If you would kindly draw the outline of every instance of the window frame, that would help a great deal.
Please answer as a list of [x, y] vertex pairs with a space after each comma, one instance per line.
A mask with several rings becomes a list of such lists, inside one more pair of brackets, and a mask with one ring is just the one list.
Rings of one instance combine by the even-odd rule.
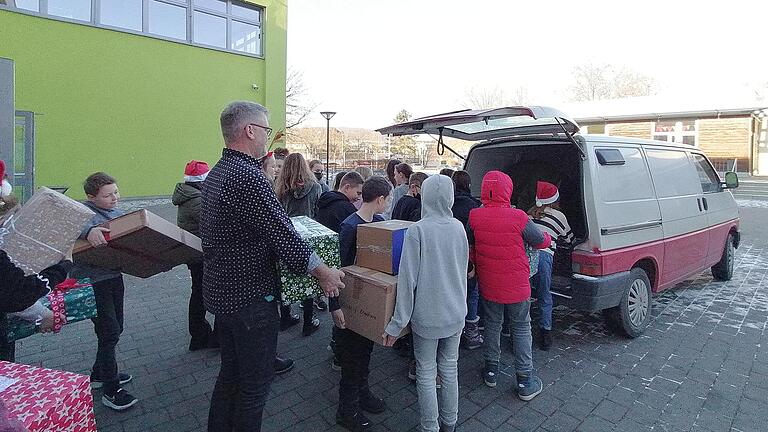
[[[694, 128], [693, 132], [683, 130], [683, 122], [690, 120], [680, 119], [662, 120], [660, 119], [656, 122], [651, 122], [651, 134], [652, 140], [659, 141], [657, 138], [663, 136], [667, 138], [664, 142], [670, 143], [678, 145], [682, 145], [698, 149], [699, 147], [699, 119], [693, 120]], [[670, 132], [656, 132], [656, 124], [663, 122], [664, 121], [670, 123], [675, 122], [674, 131]], [[694, 136], [694, 144], [692, 145], [683, 143], [682, 139], [687, 136]], [[672, 138], [679, 139], [679, 141], [675, 140], [673, 142]]]
[[[243, 1], [237, 2], [252, 6], [259, 14], [258, 22], [253, 20], [232, 14], [232, 0], [223, 0], [226, 4], [226, 13], [195, 5], [193, 0], [151, 0], [185, 8], [186, 14], [186, 39], [178, 39], [149, 32], [149, 0], [141, 0], [142, 8], [142, 27], [141, 31], [101, 23], [101, 0], [89, 0], [91, 4], [91, 20], [85, 21], [48, 14], [48, 0], [39, 0], [39, 12], [24, 9], [14, 6], [0, 4], [0, 9], [37, 17], [137, 35], [234, 54], [263, 59], [265, 58], [264, 28], [265, 24], [266, 8], [260, 5]], [[226, 44], [225, 48], [194, 42], [194, 11], [197, 11], [226, 19]], [[257, 27], [259, 34], [257, 53], [253, 53], [232, 49], [232, 21], [236, 21]]]

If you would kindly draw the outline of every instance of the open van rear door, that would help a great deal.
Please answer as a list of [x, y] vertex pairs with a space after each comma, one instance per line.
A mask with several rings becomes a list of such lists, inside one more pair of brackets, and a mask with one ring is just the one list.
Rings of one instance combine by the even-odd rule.
[[431, 134], [471, 141], [480, 141], [497, 138], [530, 135], [557, 134], [566, 133], [571, 136], [578, 132], [579, 128], [577, 124], [565, 114], [553, 108], [536, 106], [529, 107], [510, 107], [474, 110], [465, 110], [424, 117], [376, 130], [385, 135], [397, 136], [419, 134]]

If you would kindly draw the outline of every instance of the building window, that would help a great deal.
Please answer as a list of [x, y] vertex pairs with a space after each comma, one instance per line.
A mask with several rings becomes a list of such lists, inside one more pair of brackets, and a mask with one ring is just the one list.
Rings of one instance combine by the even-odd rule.
[[653, 124], [652, 128], [654, 140], [690, 145], [696, 147], [698, 146], [697, 122], [694, 120], [686, 120], [678, 121], [673, 120], [669, 121], [660, 121]]
[[180, 41], [190, 44], [258, 56], [262, 55], [262, 27], [263, 8], [246, 2], [235, 0], [0, 0], [0, 9], [9, 9], [51, 18], [85, 23], [98, 27], [105, 27]]

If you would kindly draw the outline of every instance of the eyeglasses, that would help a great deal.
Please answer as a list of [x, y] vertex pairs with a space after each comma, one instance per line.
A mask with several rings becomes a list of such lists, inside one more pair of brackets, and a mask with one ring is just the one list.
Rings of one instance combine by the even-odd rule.
[[255, 126], [265, 130], [266, 134], [268, 138], [271, 137], [273, 131], [272, 128], [253, 123], [249, 123], [249, 126]]

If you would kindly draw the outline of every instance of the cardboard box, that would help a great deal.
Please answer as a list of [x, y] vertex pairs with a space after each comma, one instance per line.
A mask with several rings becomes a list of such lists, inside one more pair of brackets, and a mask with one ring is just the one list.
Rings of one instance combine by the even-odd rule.
[[0, 398], [6, 406], [10, 415], [18, 420], [31, 432], [71, 431], [84, 432], [93, 432], [97, 431], [93, 407], [93, 402], [89, 377], [68, 372], [46, 369], [0, 361]]
[[84, 225], [93, 218], [94, 212], [84, 205], [48, 188], [43, 187], [34, 193], [32, 198], [7, 220], [0, 231], [2, 248], [27, 275], [37, 273], [61, 261], [66, 256], [80, 234]]
[[[329, 267], [338, 268], [340, 264], [339, 245], [338, 234], [310, 218], [303, 216], [291, 217], [291, 222], [298, 233], [310, 246], [313, 250]], [[280, 263], [280, 272], [282, 299], [285, 304], [292, 304], [313, 297], [318, 294], [322, 294], [322, 290], [315, 278], [306, 274], [297, 274], [290, 271], [284, 264]]]
[[359, 225], [357, 229], [357, 246], [356, 265], [362, 267], [376, 270], [393, 275], [398, 275], [399, 266], [403, 243], [406, 231], [415, 222], [394, 220], [386, 221]]
[[93, 248], [88, 241], [80, 240], [75, 244], [73, 259], [75, 263], [104, 268], [143, 278], [149, 277], [170, 270], [179, 265], [191, 262], [202, 257], [202, 246], [200, 238], [178, 227], [174, 224], [146, 210], [139, 210], [109, 221], [101, 225], [111, 230], [107, 237], [108, 243], [107, 247]]
[[[345, 317], [346, 327], [380, 345], [382, 341], [382, 335], [393, 314], [396, 300], [397, 277], [377, 271], [356, 266], [349, 266], [341, 269], [345, 274], [343, 281], [346, 287], [341, 290], [339, 301]], [[406, 327], [400, 335], [402, 337], [410, 332], [410, 327]]]

